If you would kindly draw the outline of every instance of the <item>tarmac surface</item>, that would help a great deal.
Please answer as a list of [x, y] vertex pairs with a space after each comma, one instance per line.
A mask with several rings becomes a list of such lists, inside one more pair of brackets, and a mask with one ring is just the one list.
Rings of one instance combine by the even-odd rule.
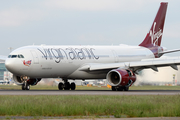
[[119, 91], [103, 90], [80, 90], [70, 91], [72, 90], [67, 91], [51, 90], [0, 90], [0, 95], [180, 95], [180, 90], [135, 90], [123, 91]]

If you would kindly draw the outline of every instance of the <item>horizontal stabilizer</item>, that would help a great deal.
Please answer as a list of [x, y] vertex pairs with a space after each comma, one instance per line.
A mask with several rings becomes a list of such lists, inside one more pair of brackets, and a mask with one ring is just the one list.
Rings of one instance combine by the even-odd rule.
[[161, 56], [164, 54], [169, 53], [176, 52], [180, 51], [180, 49], [172, 49], [174, 50], [169, 50], [160, 52], [158, 53], [160, 57]]

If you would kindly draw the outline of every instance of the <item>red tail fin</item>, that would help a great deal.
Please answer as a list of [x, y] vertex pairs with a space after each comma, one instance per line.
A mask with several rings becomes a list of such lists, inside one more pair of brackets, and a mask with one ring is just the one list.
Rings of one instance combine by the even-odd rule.
[[139, 46], [148, 47], [156, 46], [160, 46], [161, 45], [161, 41], [162, 37], [164, 24], [165, 20], [166, 12], [168, 3], [166, 2], [162, 2], [155, 18], [151, 28], [149, 32], [146, 36], [144, 40]]

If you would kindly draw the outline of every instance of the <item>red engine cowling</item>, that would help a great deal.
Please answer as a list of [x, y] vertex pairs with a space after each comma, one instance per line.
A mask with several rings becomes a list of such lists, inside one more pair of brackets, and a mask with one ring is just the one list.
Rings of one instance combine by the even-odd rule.
[[136, 80], [136, 76], [131, 70], [125, 69], [116, 69], [112, 70], [108, 73], [106, 77], [109, 84], [109, 85], [114, 86], [131, 86]]

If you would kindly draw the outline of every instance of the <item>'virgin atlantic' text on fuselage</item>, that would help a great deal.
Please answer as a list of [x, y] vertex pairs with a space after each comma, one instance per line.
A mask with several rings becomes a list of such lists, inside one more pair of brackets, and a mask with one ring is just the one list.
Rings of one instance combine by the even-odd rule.
[[38, 47], [38, 49], [41, 53], [43, 56], [41, 57], [46, 59], [46, 60], [50, 59], [51, 60], [55, 59], [56, 64], [57, 63], [61, 62], [61, 60], [65, 59], [69, 59], [74, 60], [78, 59], [82, 60], [87, 59], [99, 59], [99, 56], [95, 55], [94, 53], [95, 49], [93, 48], [47, 48], [39, 49]]

